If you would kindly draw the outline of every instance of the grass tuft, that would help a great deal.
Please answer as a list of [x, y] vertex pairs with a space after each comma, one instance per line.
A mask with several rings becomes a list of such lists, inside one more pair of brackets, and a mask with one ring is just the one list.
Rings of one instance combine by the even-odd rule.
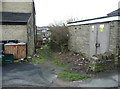
[[91, 77], [86, 75], [85, 76], [81, 76], [77, 74], [66, 72], [62, 72], [58, 74], [58, 78], [59, 78], [65, 81], [75, 81], [84, 79], [89, 78]]
[[58, 59], [54, 59], [53, 58], [52, 63], [60, 67], [64, 68], [64, 70], [68, 70], [68, 65], [65, 64], [63, 60]]

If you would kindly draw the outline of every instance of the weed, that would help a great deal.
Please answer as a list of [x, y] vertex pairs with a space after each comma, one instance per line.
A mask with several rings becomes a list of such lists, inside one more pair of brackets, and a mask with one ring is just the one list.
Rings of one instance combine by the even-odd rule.
[[32, 58], [31, 62], [37, 64], [38, 64], [42, 63], [46, 61], [46, 59], [40, 59], [42, 58], [36, 59], [38, 58]]
[[68, 67], [64, 62], [63, 60], [57, 59], [53, 59], [52, 62], [53, 63], [58, 66], [64, 68], [65, 71], [66, 69], [67, 71]]
[[73, 73], [66, 72], [62, 72], [58, 74], [58, 78], [59, 78], [66, 81], [75, 81], [84, 79], [89, 78], [91, 77], [86, 75], [85, 76], [81, 76], [77, 74]]
[[49, 48], [49, 47], [45, 45], [46, 46], [42, 46], [42, 49], [38, 49], [37, 52], [37, 56], [38, 54], [40, 58], [35, 58], [34, 56], [31, 60], [32, 63], [39, 64], [44, 62], [48, 60], [49, 58], [50, 57], [51, 57], [53, 53]]

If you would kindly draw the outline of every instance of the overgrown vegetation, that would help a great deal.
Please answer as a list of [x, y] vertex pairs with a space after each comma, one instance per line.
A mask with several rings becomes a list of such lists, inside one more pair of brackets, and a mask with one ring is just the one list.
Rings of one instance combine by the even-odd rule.
[[112, 68], [113, 68], [114, 64], [110, 64], [110, 65], [103, 66], [95, 65], [90, 67], [90, 69], [94, 72], [98, 72], [102, 71], [109, 70]]
[[66, 81], [75, 81], [84, 79], [89, 78], [91, 77], [86, 75], [85, 76], [81, 76], [77, 74], [67, 72], [63, 72], [58, 74], [58, 78], [59, 78]]
[[[42, 48], [37, 50], [37, 55], [32, 58], [31, 61], [32, 63], [37, 64], [43, 63], [46, 62], [51, 62], [52, 64], [57, 66], [61, 68], [59, 69], [63, 69], [61, 70], [66, 72], [64, 72], [58, 73], [58, 78], [59, 78], [66, 81], [75, 81], [83, 79], [90, 78], [90, 76], [84, 75], [86, 76], [81, 76], [77, 74], [74, 73], [74, 70], [73, 72], [71, 71], [72, 72], [71, 74], [69, 69], [71, 68], [69, 64], [68, 65], [68, 60], [64, 60], [60, 59], [59, 58], [56, 54], [59, 54], [54, 52], [50, 49], [50, 47], [46, 45], [45, 45], [43, 46], [42, 47]], [[40, 57], [37, 57], [38, 56]]]
[[54, 55], [53, 54], [53, 53], [49, 47], [50, 46], [45, 45], [44, 47], [43, 45], [41, 49], [37, 49], [37, 55], [33, 57], [30, 61], [33, 63], [38, 64], [45, 62]]
[[62, 26], [56, 25], [52, 25], [50, 28], [52, 34], [51, 37], [51, 41], [50, 46], [53, 51], [59, 51], [64, 52], [68, 51], [68, 43], [69, 35], [67, 26], [63, 25]]
[[99, 54], [91, 58], [91, 62], [88, 68], [88, 70], [94, 72], [98, 72], [110, 70], [118, 67], [119, 63], [119, 57], [110, 52], [106, 52], [103, 54]]

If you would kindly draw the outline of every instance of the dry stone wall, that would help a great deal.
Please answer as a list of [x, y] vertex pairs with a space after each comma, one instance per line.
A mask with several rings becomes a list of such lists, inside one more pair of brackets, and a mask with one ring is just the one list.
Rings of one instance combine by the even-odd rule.
[[72, 26], [68, 27], [69, 29], [70, 38], [69, 43], [69, 49], [72, 51], [79, 53], [81, 53], [87, 56], [86, 54], [89, 54], [89, 25], [84, 25], [80, 26]]

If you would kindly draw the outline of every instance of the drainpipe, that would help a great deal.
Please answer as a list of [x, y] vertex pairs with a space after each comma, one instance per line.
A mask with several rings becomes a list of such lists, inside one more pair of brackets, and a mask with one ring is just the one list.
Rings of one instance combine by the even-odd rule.
[[33, 24], [34, 34], [34, 42], [35, 48], [34, 52], [36, 53], [36, 42], [37, 36], [37, 32], [36, 28], [37, 30], [36, 25], [36, 21], [35, 14], [36, 16], [35, 7], [34, 0], [33, 0], [32, 7], [32, 12], [33, 18], [32, 16], [33, 20]]

